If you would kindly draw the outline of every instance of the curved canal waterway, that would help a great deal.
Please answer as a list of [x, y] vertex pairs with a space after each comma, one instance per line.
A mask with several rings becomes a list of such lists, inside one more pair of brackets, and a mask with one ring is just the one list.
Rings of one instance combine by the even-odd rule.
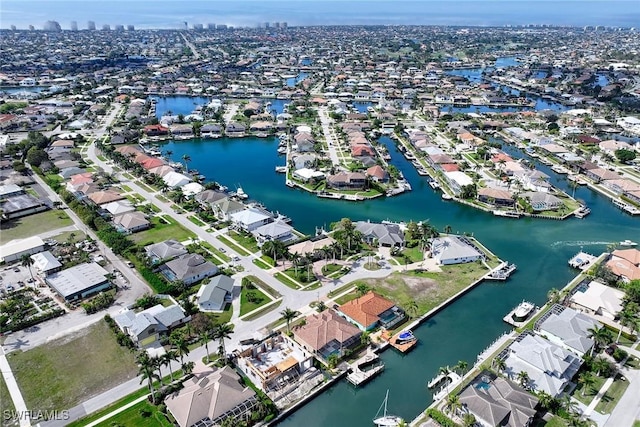
[[[391, 349], [384, 352], [382, 358], [386, 366], [384, 373], [361, 389], [355, 389], [345, 381], [340, 382], [279, 424], [286, 427], [346, 426], [350, 427], [368, 426], [389, 388], [389, 411], [411, 420], [432, 401], [432, 397], [426, 385], [441, 366], [452, 365], [463, 359], [472, 365], [479, 353], [509, 327], [500, 320], [507, 312], [524, 299], [543, 304], [549, 289], [563, 287], [577, 273], [567, 266], [568, 259], [581, 249], [594, 254], [603, 252], [608, 244], [626, 239], [639, 240], [638, 221], [615, 208], [608, 199], [584, 187], [577, 187], [575, 197], [584, 200], [593, 212], [584, 219], [573, 218], [563, 221], [524, 218], [519, 220], [497, 217], [441, 198], [395, 148], [393, 141], [383, 136], [381, 142], [388, 146], [393, 159], [391, 163], [400, 169], [413, 187], [413, 191], [391, 198], [382, 198], [364, 202], [350, 202], [318, 198], [311, 194], [284, 186], [284, 175], [274, 173], [275, 166], [284, 164], [284, 157], [277, 154], [278, 140], [254, 138], [179, 141], [163, 144], [162, 151], [171, 150], [173, 159], [179, 162], [184, 153], [191, 156], [189, 167], [232, 189], [239, 185], [254, 199], [291, 217], [296, 228], [306, 233], [313, 233], [316, 226], [326, 227], [342, 218], [403, 221], [427, 219], [440, 230], [449, 224], [454, 232], [470, 232], [501, 258], [517, 264], [518, 269], [506, 283], [485, 282], [440, 312], [415, 330], [419, 343], [415, 350], [404, 356]], [[539, 164], [539, 168], [551, 176], [551, 182], [568, 192], [572, 192], [565, 178]], [[505, 150], [515, 157], [525, 157], [520, 150], [506, 145]]]

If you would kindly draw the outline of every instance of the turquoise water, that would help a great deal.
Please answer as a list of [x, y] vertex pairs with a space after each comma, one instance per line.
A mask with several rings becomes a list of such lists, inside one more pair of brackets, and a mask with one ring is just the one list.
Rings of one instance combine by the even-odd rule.
[[[189, 166], [233, 189], [240, 184], [251, 198], [259, 200], [269, 208], [285, 213], [293, 219], [295, 228], [311, 234], [316, 226], [327, 226], [341, 218], [406, 221], [427, 219], [440, 230], [449, 224], [456, 233], [470, 232], [501, 258], [518, 265], [518, 269], [507, 283], [485, 282], [414, 330], [420, 344], [409, 354], [401, 355], [391, 349], [381, 354], [386, 367], [384, 373], [361, 389], [355, 389], [343, 380], [279, 424], [286, 427], [355, 426], [368, 426], [389, 389], [389, 411], [411, 420], [431, 402], [432, 397], [426, 385], [442, 365], [454, 365], [460, 360], [466, 360], [471, 366], [477, 355], [499, 335], [510, 328], [501, 320], [504, 315], [524, 299], [540, 304], [544, 303], [548, 289], [564, 287], [576, 272], [567, 266], [567, 260], [581, 249], [594, 254], [603, 252], [608, 244], [626, 239], [639, 240], [638, 221], [614, 207], [607, 199], [584, 187], [577, 187], [575, 197], [585, 201], [592, 210], [592, 214], [582, 220], [573, 218], [565, 221], [499, 218], [456, 203], [443, 201], [395, 148], [393, 141], [388, 138], [381, 139], [392, 155], [391, 163], [400, 169], [413, 187], [412, 191], [396, 197], [353, 203], [337, 200], [319, 199], [308, 193], [286, 187], [283, 175], [274, 173], [275, 166], [284, 164], [284, 157], [276, 155], [278, 141], [274, 138], [261, 139], [257, 138], [231, 139], [222, 138], [217, 140], [168, 142], [161, 150], [173, 150], [173, 159], [177, 161], [187, 152], [193, 159]], [[571, 191], [565, 178], [540, 164], [540, 169], [551, 176], [551, 182], [566, 191]], [[504, 149], [515, 158], [525, 156], [520, 150], [508, 146]]]

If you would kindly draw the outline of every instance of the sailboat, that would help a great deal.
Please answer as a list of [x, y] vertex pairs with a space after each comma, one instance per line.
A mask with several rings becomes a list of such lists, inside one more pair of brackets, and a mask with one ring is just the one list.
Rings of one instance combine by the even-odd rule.
[[[382, 427], [396, 427], [400, 425], [404, 421], [401, 417], [393, 415], [387, 414], [387, 407], [388, 397], [389, 391], [387, 390], [385, 398], [372, 422], [377, 426]], [[380, 416], [380, 411], [384, 408], [382, 416]]]

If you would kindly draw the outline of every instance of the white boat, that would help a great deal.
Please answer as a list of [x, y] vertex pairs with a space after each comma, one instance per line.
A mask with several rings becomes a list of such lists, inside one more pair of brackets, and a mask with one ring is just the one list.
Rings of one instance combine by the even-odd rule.
[[534, 304], [527, 301], [522, 301], [515, 309], [512, 316], [515, 321], [520, 322], [526, 320], [531, 313], [535, 307]]
[[277, 152], [280, 154], [286, 154], [287, 152], [287, 148], [285, 147], [282, 147], [278, 148]]
[[452, 200], [453, 198], [452, 196], [446, 193], [443, 193], [441, 196], [442, 199], [445, 200]]
[[[393, 415], [387, 414], [388, 389], [385, 398], [376, 415], [372, 422], [377, 426], [382, 427], [396, 427], [400, 425], [404, 421], [401, 417]], [[378, 416], [380, 415], [381, 410], [383, 410], [382, 416]]]
[[276, 166], [275, 169], [276, 172], [281, 173], [286, 173], [287, 169], [287, 166]]
[[235, 195], [240, 199], [246, 199], [249, 197], [244, 191], [242, 188], [243, 187], [238, 187]]
[[411, 330], [405, 330], [400, 333], [396, 339], [396, 344], [404, 344], [415, 341], [417, 339], [413, 334]]
[[628, 239], [622, 241], [618, 244], [621, 246], [632, 247], [637, 245], [637, 243]]

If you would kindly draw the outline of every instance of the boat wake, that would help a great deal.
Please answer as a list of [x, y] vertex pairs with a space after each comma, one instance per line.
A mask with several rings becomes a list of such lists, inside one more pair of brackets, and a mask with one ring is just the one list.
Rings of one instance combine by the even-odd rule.
[[576, 247], [580, 246], [601, 245], [607, 245], [614, 244], [617, 242], [601, 241], [556, 241], [549, 246], [554, 247]]

